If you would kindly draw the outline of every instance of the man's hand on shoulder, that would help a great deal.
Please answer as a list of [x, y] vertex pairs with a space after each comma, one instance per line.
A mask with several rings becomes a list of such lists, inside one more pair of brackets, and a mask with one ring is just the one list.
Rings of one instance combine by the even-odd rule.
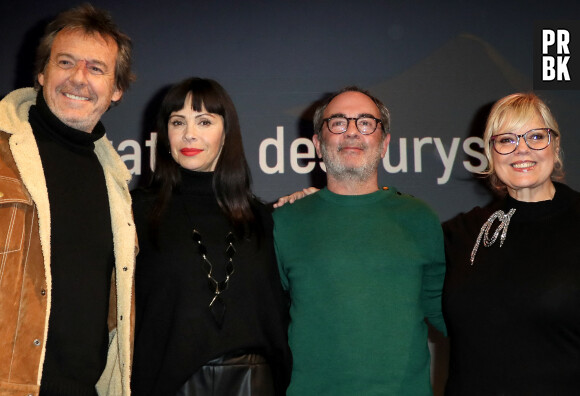
[[287, 203], [292, 204], [297, 200], [301, 199], [308, 195], [310, 195], [320, 190], [314, 187], [309, 187], [302, 190], [293, 193], [279, 198], [277, 202], [272, 206], [275, 208], [281, 207]]

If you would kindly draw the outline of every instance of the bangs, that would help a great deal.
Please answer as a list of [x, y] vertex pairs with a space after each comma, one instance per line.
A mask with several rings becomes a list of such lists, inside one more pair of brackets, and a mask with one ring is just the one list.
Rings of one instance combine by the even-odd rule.
[[207, 87], [201, 87], [207, 89], [190, 89], [188, 93], [192, 94], [192, 107], [194, 111], [201, 112], [203, 111], [203, 107], [209, 113], [217, 114], [223, 117], [225, 116], [225, 112], [223, 104], [221, 99], [216, 91], [212, 87], [208, 85]]
[[192, 79], [189, 83], [176, 85], [167, 93], [162, 106], [162, 112], [166, 121], [168, 120], [171, 113], [181, 110], [184, 106], [188, 95], [192, 95], [192, 109], [197, 112], [202, 112], [204, 108], [207, 112], [220, 115], [225, 118], [225, 109], [223, 103], [223, 98], [220, 97], [220, 92], [208, 81], [200, 79]]
[[521, 128], [532, 119], [536, 116], [544, 122], [543, 118], [536, 108], [533, 103], [527, 102], [509, 104], [503, 108], [495, 121], [493, 127], [495, 134], [512, 133]]

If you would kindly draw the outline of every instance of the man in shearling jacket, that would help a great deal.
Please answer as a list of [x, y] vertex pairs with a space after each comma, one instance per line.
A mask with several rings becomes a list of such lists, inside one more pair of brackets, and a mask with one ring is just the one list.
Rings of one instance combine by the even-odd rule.
[[130, 173], [106, 137], [100, 118], [113, 102], [118, 102], [134, 78], [131, 69], [131, 40], [120, 32], [106, 12], [85, 5], [65, 12], [50, 23], [37, 51], [36, 89], [26, 88], [11, 92], [0, 103], [0, 395], [129, 395], [133, 326], [132, 290], [136, 241], [128, 188]]

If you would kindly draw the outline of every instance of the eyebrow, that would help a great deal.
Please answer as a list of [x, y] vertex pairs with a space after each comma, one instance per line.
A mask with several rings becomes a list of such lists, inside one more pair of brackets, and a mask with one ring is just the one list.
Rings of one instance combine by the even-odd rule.
[[[377, 117], [372, 114], [368, 113], [360, 113], [354, 118], [367, 117], [376, 118], [380, 119], [380, 117]], [[335, 113], [326, 118], [342, 117], [346, 118], [350, 118], [352, 117], [348, 117], [343, 113]]]
[[[177, 112], [182, 110], [182, 109], [172, 112], [169, 116], [169, 118], [175, 117], [186, 118], [186, 116], [181, 114], [177, 114]], [[200, 117], [207, 116], [214, 118], [216, 118], [216, 114], [215, 116], [214, 113], [203, 113], [195, 116], [196, 119]]]
[[362, 113], [358, 115], [358, 117], [362, 117], [379, 118], [380, 120], [380, 116], [378, 117], [374, 116], [373, 114], [367, 113]]
[[55, 55], [56, 58], [63, 56], [73, 59], [76, 61], [81, 60], [85, 60], [87, 64], [97, 65], [107, 69], [107, 64], [103, 61], [96, 59], [92, 59], [78, 58], [69, 53], [61, 52], [56, 54]]

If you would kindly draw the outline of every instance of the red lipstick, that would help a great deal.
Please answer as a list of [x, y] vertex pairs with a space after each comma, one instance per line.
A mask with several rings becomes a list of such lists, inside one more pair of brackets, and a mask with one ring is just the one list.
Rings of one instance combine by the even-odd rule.
[[203, 150], [195, 148], [184, 148], [180, 150], [181, 153], [186, 156], [194, 156], [198, 154], [203, 151]]

